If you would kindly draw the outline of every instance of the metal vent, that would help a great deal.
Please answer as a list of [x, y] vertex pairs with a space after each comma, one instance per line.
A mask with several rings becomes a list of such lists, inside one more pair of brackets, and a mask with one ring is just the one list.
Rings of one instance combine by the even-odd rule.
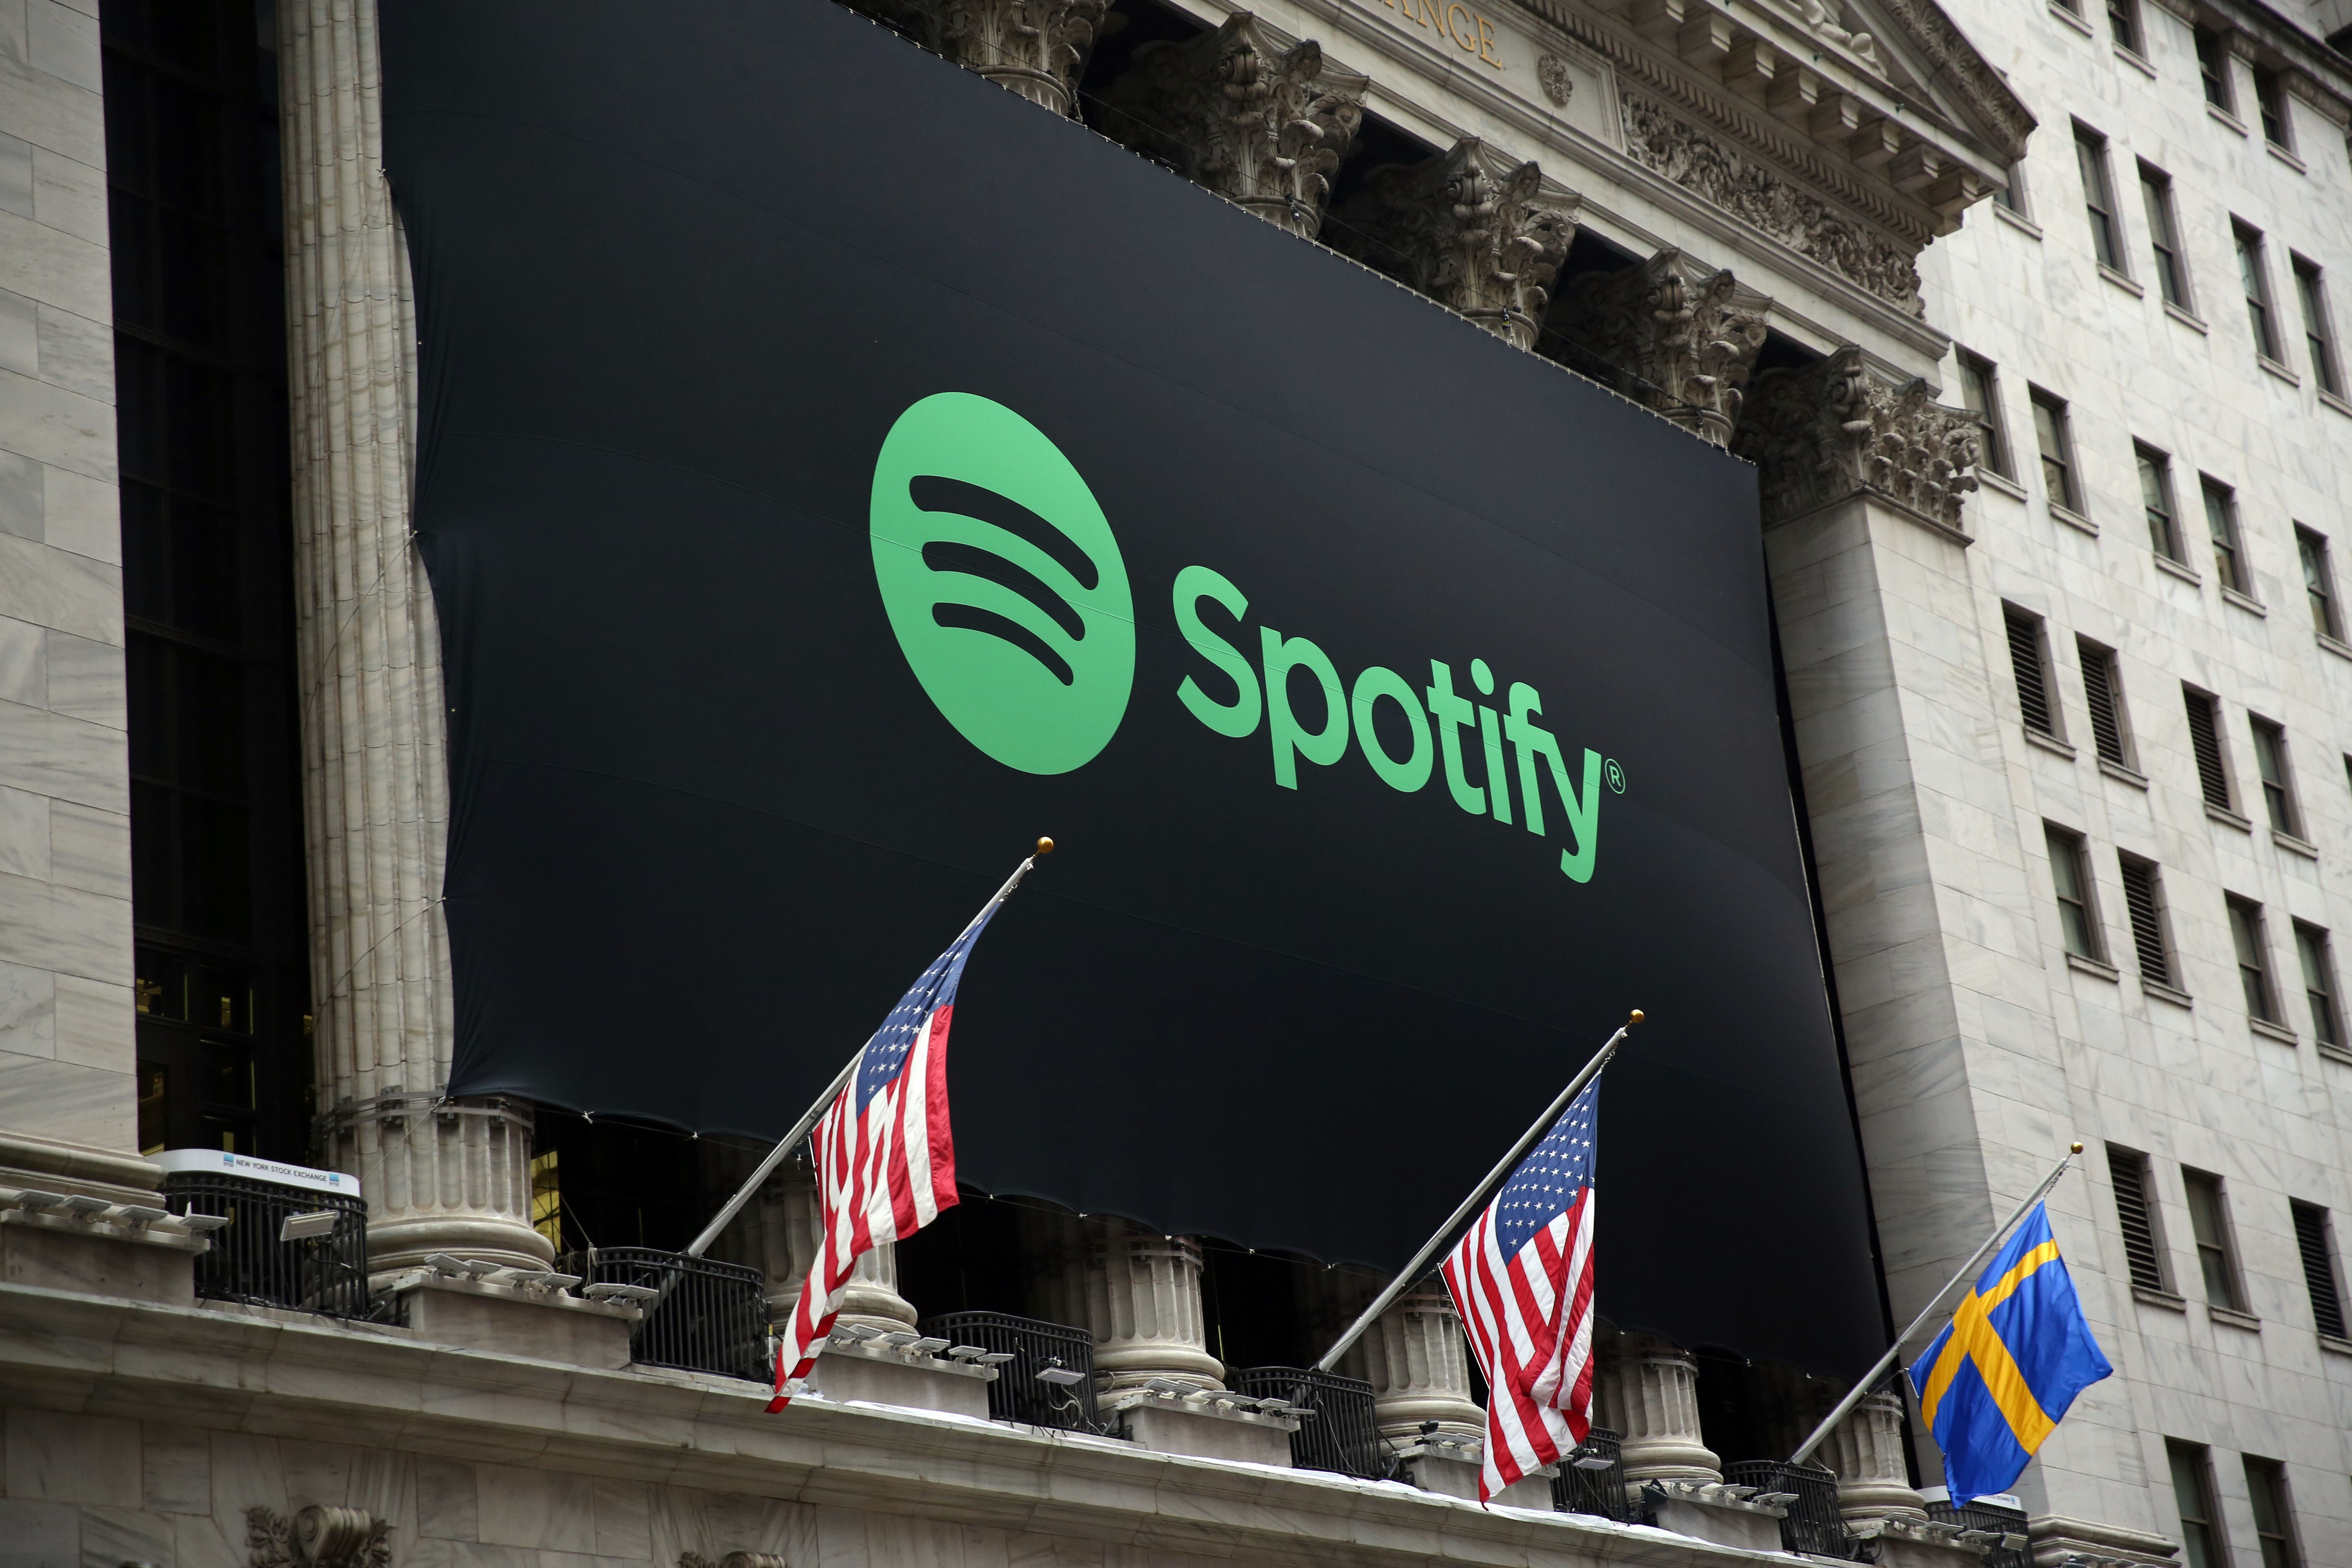
[[2291, 1205], [2298, 1247], [2318, 1333], [2339, 1340], [2347, 1338], [2343, 1304], [2328, 1247], [2327, 1210], [2295, 1202]]
[[2227, 812], [2233, 807], [2220, 743], [2215, 698], [2193, 688], [2184, 687], [2184, 699], [2192, 745], [2204, 799], [2210, 805]]
[[2003, 605], [2015, 681], [2025, 727], [2030, 731], [2055, 738], [2042, 648], [2042, 622], [2037, 618], [2012, 606]]
[[2126, 765], [2119, 712], [2116, 675], [2114, 651], [2084, 639], [2077, 639], [2085, 696], [2096, 752], [2100, 759], [2122, 766]]
[[2147, 981], [2168, 986], [2175, 985], [2169, 953], [2165, 942], [2157, 889], [2157, 869], [2151, 863], [2125, 857], [2119, 862], [2127, 912], [2142, 976]]
[[2166, 1289], [2161, 1257], [2156, 1240], [2146, 1194], [2147, 1158], [2141, 1153], [2110, 1145], [2107, 1151], [2111, 1179], [2132, 1282], [2137, 1286], [2160, 1292]]

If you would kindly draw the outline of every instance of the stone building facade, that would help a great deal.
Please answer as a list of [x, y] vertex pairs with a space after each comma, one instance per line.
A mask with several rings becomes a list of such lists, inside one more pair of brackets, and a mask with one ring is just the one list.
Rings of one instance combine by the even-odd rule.
[[[2317, 744], [2327, 732], [2333, 645], [2267, 644], [2294, 621], [2278, 538], [2252, 544], [2252, 611], [2105, 541], [2005, 479], [1959, 395], [1948, 335], [2075, 404], [2083, 482], [2129, 502], [2128, 471], [2089, 449], [2103, 419], [2178, 453], [2228, 427], [2242, 512], [2329, 529], [2345, 503], [2315, 376], [2287, 383], [2223, 354], [2235, 315], [2208, 311], [2216, 359], [2173, 394], [2086, 323], [2113, 284], [2075, 267], [2080, 224], [2013, 222], [1985, 204], [2034, 145], [2021, 218], [2060, 184], [2084, 67], [1979, 51], [2019, 24], [1913, 0], [1275, 1], [1254, 11], [1078, 0], [871, 0], [875, 21], [1357, 263], [1756, 462], [1806, 807], [1893, 1303], [1905, 1317], [2074, 1135], [2223, 1176], [2251, 1294], [2216, 1317], [2134, 1302], [2103, 1149], [2054, 1205], [2070, 1258], [2123, 1376], [2094, 1392], [2026, 1482], [2036, 1559], [2173, 1560], [2166, 1436], [2284, 1460], [2309, 1562], [2340, 1543], [2345, 1377], [2327, 1345], [2285, 1346], [2295, 1270], [2284, 1202], [2350, 1203], [2326, 1061], [2232, 1015], [2223, 889], [2324, 929], [2331, 742], [2301, 763], [2300, 848], [2198, 814], [2185, 721], [2137, 693], [2189, 679], [2223, 700], [2237, 747], [2246, 702]], [[1723, 1458], [1784, 1455], [1836, 1393], [1790, 1373], [1738, 1455], [1709, 1447], [1694, 1350], [1626, 1331], [1604, 1358], [1601, 1403], [1633, 1482], [1660, 1482], [1663, 1531], [1460, 1501], [1444, 1443], [1481, 1429], [1458, 1327], [1442, 1299], [1407, 1298], [1356, 1353], [1388, 1432], [1419, 1453], [1418, 1489], [1288, 1470], [1285, 1420], [1199, 1397], [1222, 1387], [1196, 1244], [1071, 1215], [1024, 1215], [1018, 1247], [1032, 1296], [1095, 1334], [1105, 1403], [1129, 1406], [1128, 1440], [981, 1421], [951, 1369], [891, 1352], [829, 1356], [834, 1394], [773, 1421], [748, 1384], [628, 1365], [629, 1308], [544, 1283], [554, 1244], [533, 1222], [533, 1108], [445, 1100], [453, 1031], [439, 889], [448, 810], [437, 626], [406, 521], [417, 396], [414, 288], [382, 158], [373, 0], [284, 0], [206, 44], [260, 60], [280, 190], [290, 633], [307, 899], [312, 1162], [358, 1175], [370, 1205], [371, 1271], [406, 1308], [399, 1327], [196, 1300], [188, 1281], [203, 1237], [157, 1215], [144, 1110], [150, 911], [131, 907], [136, 725], [125, 696], [126, 605], [114, 369], [127, 326], [107, 208], [111, 60], [169, 57], [171, 13], [110, 0], [0, 0], [0, 1376], [7, 1422], [0, 1550], [44, 1564], [480, 1564], [1292, 1561], [1727, 1563], [1778, 1542], [1775, 1510], [1720, 1487]], [[2244, 58], [2282, 63], [2302, 162], [2173, 163], [2214, 193], [2270, 189], [2277, 205], [2241, 215], [2322, 261], [2344, 240], [2338, 85], [2318, 47], [2262, 12], [2231, 34]], [[2028, 741], [2011, 688], [2004, 602], [2123, 653], [2137, 751], [2095, 777], [2074, 716]], [[1882, 1563], [1970, 1562], [1987, 1546], [1920, 1521], [1934, 1452], [1884, 1394], [1864, 1404], [1827, 1448], [1847, 1516], [1878, 1533]], [[2188, 1013], [2116, 1002], [2124, 933], [2105, 789], [2150, 821], [2126, 847], [2159, 864]], [[2065, 959], [2042, 818], [2088, 836], [2107, 945]], [[780, 1305], [806, 1259], [807, 1192], [782, 1181], [724, 1244], [766, 1269]], [[870, 1259], [849, 1321], [889, 1331], [917, 1321], [886, 1253]], [[2170, 1175], [2154, 1187], [2179, 1270], [2197, 1264]], [[2182, 135], [2168, 100], [2137, 86], [2150, 136]], [[1332, 1283], [1307, 1311], [1344, 1322], [1356, 1285]], [[2179, 125], [2221, 134], [2191, 100]]]

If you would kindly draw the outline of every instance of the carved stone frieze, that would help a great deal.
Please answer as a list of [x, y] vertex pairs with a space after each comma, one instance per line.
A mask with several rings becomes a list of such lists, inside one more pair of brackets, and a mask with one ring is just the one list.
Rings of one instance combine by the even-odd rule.
[[1557, 108], [1566, 108], [1571, 100], [1576, 83], [1565, 60], [1555, 55], [1545, 53], [1538, 56], [1537, 68], [1539, 85], [1547, 100]]
[[1575, 234], [1580, 196], [1543, 192], [1541, 170], [1535, 162], [1515, 163], [1473, 137], [1417, 165], [1392, 165], [1374, 171], [1365, 190], [1351, 199], [1326, 243], [1430, 296], [1524, 349], [1534, 345], [1549, 307], [1549, 289]]
[[853, 9], [1040, 105], [1066, 116], [1074, 111], [1078, 74], [1107, 7], [1107, 0], [847, 0]]
[[389, 1523], [357, 1508], [311, 1505], [299, 1510], [292, 1520], [263, 1505], [246, 1509], [249, 1568], [387, 1568], [390, 1562]]
[[1728, 447], [1758, 352], [1765, 341], [1769, 299], [1738, 282], [1728, 269], [1707, 272], [1671, 247], [1632, 268], [1580, 278], [1552, 310], [1550, 324], [1562, 337], [1639, 379], [1629, 393], [1718, 447]]
[[1849, 29], [1840, 25], [1844, 19], [1843, 13], [1823, 4], [1823, 0], [1796, 0], [1809, 28], [1817, 35], [1844, 48], [1883, 76], [1885, 68], [1877, 55], [1875, 43], [1869, 33]]
[[1117, 142], [1168, 164], [1196, 183], [1305, 237], [1316, 237], [1333, 174], [1354, 142], [1370, 79], [1330, 66], [1314, 40], [1282, 48], [1267, 40], [1255, 16], [1238, 11], [1216, 30], [1180, 43], [1153, 42], [1137, 49], [1132, 67], [1107, 91], [1100, 129]]
[[1812, 365], [1758, 376], [1734, 441], [1734, 450], [1759, 465], [1764, 519], [1768, 527], [1866, 490], [1896, 502], [1937, 527], [1959, 533], [1965, 497], [1979, 487], [1972, 469], [1980, 457], [1980, 424], [1973, 415], [1934, 403], [1923, 380], [1893, 386], [1867, 370], [1859, 348], [1850, 345]]

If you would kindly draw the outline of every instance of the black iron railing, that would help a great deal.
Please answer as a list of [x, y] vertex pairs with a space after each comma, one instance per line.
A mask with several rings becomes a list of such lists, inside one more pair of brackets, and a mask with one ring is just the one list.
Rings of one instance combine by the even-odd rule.
[[1100, 1432], [1094, 1377], [1092, 1336], [1083, 1329], [996, 1312], [965, 1311], [935, 1315], [919, 1325], [925, 1335], [950, 1340], [951, 1347], [977, 1346], [992, 1355], [1008, 1355], [1013, 1359], [997, 1363], [998, 1379], [988, 1385], [989, 1413], [995, 1419], [1066, 1430]]
[[[195, 1294], [206, 1299], [293, 1309], [348, 1319], [368, 1318], [373, 1307], [367, 1275], [365, 1204], [358, 1197], [212, 1172], [168, 1173], [162, 1184], [166, 1206], [173, 1214], [225, 1216], [230, 1223], [209, 1232], [210, 1249], [194, 1259]], [[297, 1234], [327, 1224], [321, 1233], [286, 1238], [289, 1219]], [[299, 1218], [328, 1214], [335, 1218], [306, 1225]]]
[[1258, 1400], [1278, 1396], [1303, 1413], [1298, 1428], [1291, 1436], [1292, 1461], [1295, 1468], [1333, 1472], [1370, 1479], [1391, 1479], [1398, 1468], [1394, 1450], [1379, 1431], [1374, 1414], [1373, 1391], [1370, 1383], [1329, 1373], [1279, 1366], [1243, 1369], [1237, 1375], [1238, 1391]]
[[[2022, 1510], [1979, 1500], [1958, 1507], [1946, 1500], [1930, 1500], [1925, 1507], [1930, 1521], [1956, 1525], [1965, 1529], [2021, 1538], [2028, 1536], [2028, 1515]], [[1983, 1559], [1984, 1568], [2032, 1568], [2031, 1544], [2011, 1550], [1998, 1544], [1989, 1550]]]
[[1639, 1500], [1627, 1497], [1619, 1433], [1604, 1428], [1593, 1427], [1583, 1443], [1564, 1458], [1552, 1484], [1554, 1507], [1560, 1511], [1628, 1521], [1636, 1521], [1641, 1511]]
[[634, 1363], [709, 1373], [765, 1383], [773, 1377], [766, 1342], [770, 1328], [764, 1275], [748, 1267], [644, 1247], [590, 1248], [568, 1254], [556, 1264], [557, 1271], [581, 1277], [583, 1289], [599, 1284], [620, 1284], [659, 1292], [642, 1303], [646, 1315], [631, 1331], [631, 1358]]
[[1780, 1504], [1787, 1510], [1780, 1528], [1784, 1550], [1849, 1561], [1865, 1561], [1869, 1542], [1850, 1536], [1840, 1508], [1835, 1474], [1825, 1468], [1772, 1460], [1735, 1461], [1725, 1466], [1725, 1481], [1731, 1485], [1754, 1487], [1759, 1494], [1793, 1494], [1793, 1500]]

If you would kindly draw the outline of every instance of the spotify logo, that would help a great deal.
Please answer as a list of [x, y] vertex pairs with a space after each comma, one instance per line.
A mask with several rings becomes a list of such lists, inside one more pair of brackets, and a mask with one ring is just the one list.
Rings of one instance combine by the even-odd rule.
[[973, 394], [940, 393], [914, 403], [894, 423], [877, 459], [870, 501], [870, 538], [877, 586], [894, 634], [914, 674], [940, 712], [974, 746], [1005, 765], [1039, 775], [1063, 773], [1085, 765], [1108, 743], [1124, 716], [1134, 678], [1135, 634], [1130, 587], [1109, 523], [1077, 470], [1046, 436], [1012, 409]]

